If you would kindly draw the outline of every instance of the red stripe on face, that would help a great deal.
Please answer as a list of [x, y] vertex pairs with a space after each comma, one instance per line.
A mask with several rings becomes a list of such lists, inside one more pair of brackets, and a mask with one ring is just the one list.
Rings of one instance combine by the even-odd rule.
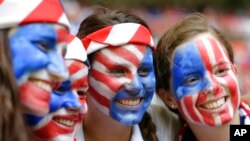
[[87, 83], [88, 79], [87, 74], [86, 76], [81, 78], [82, 79], [75, 80], [72, 84], [72, 88], [75, 89], [86, 87], [88, 87], [88, 81]]
[[67, 67], [69, 71], [70, 75], [71, 75], [78, 72], [80, 70], [87, 69], [87, 66], [83, 63], [79, 61], [73, 60], [71, 64], [68, 66]]
[[[211, 43], [214, 50], [215, 56], [218, 56], [214, 58], [219, 58], [220, 56], [221, 54], [222, 56], [222, 52], [218, 49], [220, 48], [218, 44], [215, 39], [211, 38], [208, 38]], [[228, 59], [230, 60], [229, 57], [229, 55], [226, 49], [222, 47], [221, 49], [222, 49]], [[219, 54], [217, 54], [218, 51]]]
[[[118, 56], [130, 62], [136, 66], [138, 66], [140, 64], [141, 60], [140, 59], [142, 58], [139, 58], [132, 52], [128, 50], [124, 47], [121, 48], [120, 46], [120, 49], [112, 48], [109, 50], [111, 51]], [[133, 50], [137, 49], [142, 53], [140, 54], [145, 54], [146, 49], [145, 46], [134, 45], [130, 46], [134, 49]], [[139, 49], [140, 47], [140, 51]]]
[[74, 130], [74, 126], [72, 127], [62, 127], [62, 124], [60, 127], [59, 123], [57, 123], [54, 121], [50, 121], [46, 126], [42, 128], [35, 131], [34, 132], [35, 135], [44, 139], [50, 139], [58, 136], [61, 135], [72, 133]]
[[[136, 66], [138, 66], [139, 65], [141, 60], [139, 60], [139, 58], [134, 54], [123, 47], [118, 47], [119, 46], [115, 47], [109, 47], [109, 51], [110, 51], [114, 54], [121, 58], [126, 60]], [[115, 64], [117, 60], [115, 60], [107, 56], [102, 52], [101, 53], [97, 55], [95, 59], [102, 63], [104, 65], [108, 68], [110, 68]], [[144, 49], [145, 51], [145, 46]], [[142, 52], [143, 54], [143, 51]]]
[[[213, 51], [214, 56], [216, 61], [221, 61], [219, 60], [227, 61], [223, 58], [223, 54], [219, 48], [220, 48], [216, 41], [212, 38], [208, 38], [210, 44], [211, 44]], [[225, 50], [223, 48], [224, 53], [227, 54]]]
[[226, 123], [230, 121], [232, 118], [229, 111], [229, 107], [225, 107], [227, 108], [221, 112], [220, 113], [221, 117], [220, 115], [222, 123]]
[[48, 8], [48, 5], [61, 5], [59, 0], [43, 0], [28, 16], [20, 23], [22, 24], [26, 23], [30, 21], [41, 21], [42, 17], [45, 17], [42, 19], [45, 19], [44, 22], [51, 22], [55, 23], [55, 21], [58, 21], [61, 16], [62, 15], [64, 10], [60, 6], [56, 6]]
[[203, 62], [205, 65], [206, 69], [210, 71], [211, 72], [212, 72], [212, 68], [213, 69], [209, 58], [210, 58], [208, 54], [205, 46], [202, 40], [200, 39], [198, 39], [195, 41], [197, 45], [197, 47], [201, 55], [201, 57], [203, 61]]
[[117, 80], [113, 77], [103, 73], [97, 70], [92, 69], [90, 74], [91, 74], [92, 77], [98, 81], [102, 83], [108, 87], [114, 92], [117, 92], [120, 88], [122, 85], [123, 84], [118, 82], [120, 81], [115, 81]]
[[[177, 101], [181, 104], [179, 104], [181, 107], [181, 109], [184, 109], [186, 107], [187, 112], [186, 110], [186, 112], [190, 115], [186, 115], [184, 111], [182, 111], [185, 116], [185, 117], [189, 119], [190, 118], [196, 122], [200, 122], [199, 123], [201, 122], [195, 111], [196, 107], [197, 109], [195, 101], [193, 101], [193, 97], [191, 94], [190, 96], [186, 96], [179, 101]], [[182, 107], [181, 103], [181, 101], [185, 104], [183, 105], [184, 107]]]
[[95, 90], [91, 85], [89, 88], [89, 91], [92, 97], [100, 104], [108, 108], [110, 107], [110, 101], [106, 98], [100, 94], [96, 91]]
[[230, 97], [232, 101], [233, 110], [235, 111], [239, 104], [240, 99], [240, 95], [238, 89], [239, 86], [238, 85], [236, 81], [230, 76], [227, 78], [227, 82], [226, 80], [228, 89], [229, 90], [231, 95]]

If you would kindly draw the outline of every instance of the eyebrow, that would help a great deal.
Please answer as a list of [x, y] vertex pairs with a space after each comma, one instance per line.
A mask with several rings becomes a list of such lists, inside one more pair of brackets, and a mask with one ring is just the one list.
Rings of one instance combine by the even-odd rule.
[[213, 66], [213, 68], [216, 68], [221, 65], [225, 65], [230, 66], [231, 63], [226, 61], [219, 61], [218, 63]]

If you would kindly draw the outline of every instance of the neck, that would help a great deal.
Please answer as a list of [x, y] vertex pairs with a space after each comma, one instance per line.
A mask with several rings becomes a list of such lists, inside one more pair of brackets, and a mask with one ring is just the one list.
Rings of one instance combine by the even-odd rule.
[[132, 127], [124, 125], [116, 121], [109, 116], [103, 113], [98, 109], [95, 106], [92, 102], [91, 98], [89, 98], [88, 97], [87, 102], [89, 108], [87, 113], [84, 118], [83, 128], [84, 132], [85, 141], [118, 141], [116, 140], [123, 141], [129, 141], [131, 136], [132, 131]]
[[230, 125], [234, 124], [235, 125], [239, 125], [240, 123], [239, 114], [237, 110], [233, 118], [230, 122], [220, 126], [213, 127], [209, 126], [205, 126], [207, 127], [191, 124], [189, 124], [190, 127], [197, 139], [197, 141], [211, 141], [215, 140], [222, 141], [229, 141], [230, 133], [229, 134], [230, 129]]

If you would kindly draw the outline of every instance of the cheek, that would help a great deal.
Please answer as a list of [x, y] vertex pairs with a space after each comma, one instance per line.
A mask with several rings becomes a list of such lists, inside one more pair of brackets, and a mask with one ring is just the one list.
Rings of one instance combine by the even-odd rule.
[[155, 87], [155, 76], [152, 75], [152, 76], [147, 77], [142, 79], [142, 83], [144, 86], [146, 90], [147, 91], [152, 92], [150, 91], [154, 91]]
[[87, 89], [88, 87], [88, 76], [84, 76], [83, 78], [73, 81], [72, 85], [72, 89], [80, 89], [78, 88], [82, 89], [80, 88]]
[[87, 104], [86, 103], [86, 97], [84, 96], [79, 96], [80, 103], [83, 105]]
[[105, 74], [101, 72], [95, 70], [91, 70], [90, 75], [90, 79], [95, 79], [95, 82], [99, 82], [98, 83], [94, 83], [94, 82], [90, 80], [90, 84], [93, 88], [98, 87], [100, 87], [99, 83], [100, 83], [105, 86], [107, 87], [114, 92], [117, 92], [124, 84], [127, 79], [125, 77], [124, 79], [113, 77], [107, 74]]

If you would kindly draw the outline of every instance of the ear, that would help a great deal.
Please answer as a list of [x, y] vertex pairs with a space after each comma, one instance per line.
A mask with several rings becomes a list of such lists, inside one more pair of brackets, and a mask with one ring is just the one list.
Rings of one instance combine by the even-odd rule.
[[173, 96], [172, 92], [166, 91], [165, 89], [161, 88], [157, 91], [157, 94], [162, 100], [165, 104], [167, 106], [172, 109], [177, 109], [177, 105], [174, 97]]

